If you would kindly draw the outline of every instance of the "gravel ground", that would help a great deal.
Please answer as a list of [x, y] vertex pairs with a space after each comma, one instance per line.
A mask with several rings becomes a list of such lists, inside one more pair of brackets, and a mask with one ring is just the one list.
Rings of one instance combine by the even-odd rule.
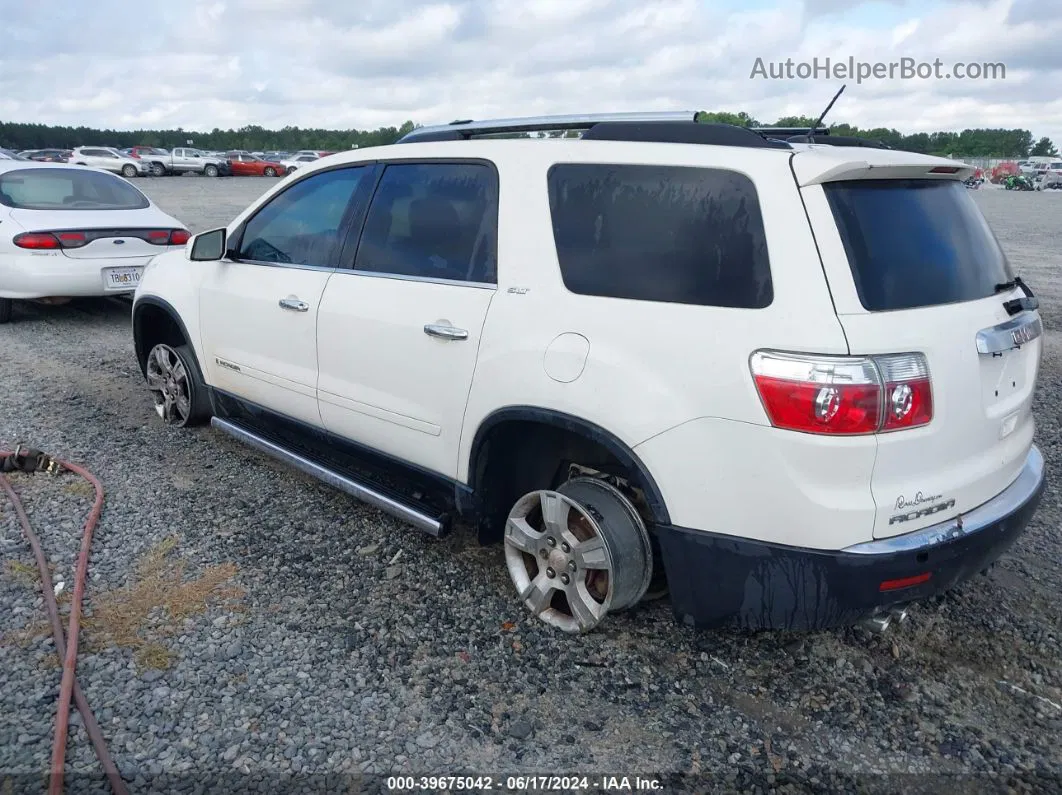
[[[806, 635], [695, 632], [674, 624], [667, 603], [653, 603], [616, 617], [587, 637], [559, 636], [525, 615], [510, 590], [500, 548], [480, 548], [466, 531], [437, 542], [205, 429], [177, 432], [159, 423], [135, 369], [126, 302], [113, 300], [53, 307], [22, 305], [0, 335], [0, 446], [23, 441], [90, 467], [106, 484], [107, 504], [93, 547], [79, 678], [132, 791], [355, 791], [383, 787], [379, 774], [588, 773], [661, 777], [667, 789], [758, 791], [982, 791], [1006, 783], [1018, 790], [1058, 790], [1062, 759], [1059, 489], [1052, 484], [1028, 533], [992, 572], [913, 610], [909, 622], [881, 637], [855, 629]], [[0, 792], [42, 791], [60, 675], [29, 553], [9, 506], [3, 504], [0, 527]], [[1053, 472], [1060, 472], [1059, 385], [1062, 374], [1061, 194], [1013, 193], [988, 188], [975, 194], [1014, 263], [1042, 297], [1048, 336], [1036, 409], [1041, 447]], [[91, 493], [71, 475], [14, 477], [60, 580], [69, 584]], [[274, 180], [187, 178], [143, 181], [144, 188], [166, 209], [198, 231], [224, 224]], [[107, 791], [104, 779], [75, 713], [67, 759], [69, 792]]]

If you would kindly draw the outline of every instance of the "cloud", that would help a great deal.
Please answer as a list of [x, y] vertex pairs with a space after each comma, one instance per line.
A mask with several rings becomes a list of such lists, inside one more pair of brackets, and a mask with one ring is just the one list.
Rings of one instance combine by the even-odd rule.
[[[1006, 79], [852, 80], [828, 119], [911, 131], [984, 126], [1021, 126], [1062, 143], [1062, 101], [1049, 88], [1062, 79], [1062, 0], [944, 0], [865, 2], [846, 0], [727, 0], [709, 5], [701, 0], [437, 0], [192, 0], [179, 4], [133, 4], [125, 0], [95, 0], [93, 14], [82, 14], [76, 0], [53, 0], [47, 20], [26, 3], [4, 11], [5, 45], [0, 51], [0, 119], [108, 127], [179, 127], [204, 130], [248, 125], [359, 128], [501, 116], [600, 111], [672, 109], [744, 110], [767, 122], [784, 115], [817, 115], [842, 82], [835, 79], [750, 80], [754, 60], [808, 62], [825, 59], [873, 62], [941, 60], [947, 72], [956, 63], [1005, 63]], [[78, 25], [51, 25], [51, 18], [78, 19]]]

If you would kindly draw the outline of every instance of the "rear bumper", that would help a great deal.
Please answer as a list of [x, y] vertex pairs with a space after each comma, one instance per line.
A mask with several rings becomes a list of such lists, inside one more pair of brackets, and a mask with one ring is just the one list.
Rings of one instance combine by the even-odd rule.
[[[0, 259], [0, 297], [18, 299], [33, 299], [51, 297], [87, 297], [125, 294], [135, 291], [136, 284], [130, 285], [128, 289], [107, 289], [104, 270], [113, 268], [144, 268], [151, 256], [109, 259], [74, 259], [58, 254], [53, 256], [15, 256], [8, 259]], [[164, 253], [169, 248], [161, 248], [160, 253]]]
[[837, 551], [806, 549], [675, 527], [656, 527], [677, 620], [696, 627], [732, 626], [748, 629], [813, 630], [852, 624], [887, 607], [925, 599], [949, 589], [995, 562], [1024, 530], [1039, 504], [1047, 480], [1041, 451], [1033, 446], [1017, 479], [995, 498], [961, 517], [905, 535], [859, 544]]

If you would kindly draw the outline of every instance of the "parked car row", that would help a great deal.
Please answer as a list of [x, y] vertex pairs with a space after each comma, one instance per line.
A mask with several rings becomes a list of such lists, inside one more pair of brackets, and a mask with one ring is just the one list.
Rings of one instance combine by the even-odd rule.
[[100, 146], [84, 146], [70, 150], [52, 149], [25, 150], [17, 153], [11, 150], [0, 149], [0, 159], [29, 160], [37, 162], [68, 163], [97, 167], [126, 177], [179, 175], [192, 173], [210, 177], [227, 176], [254, 176], [277, 177], [284, 176], [311, 162], [334, 153], [325, 151], [303, 150], [294, 153], [278, 152], [265, 153], [234, 150], [223, 152], [211, 152], [192, 147], [178, 147], [171, 150], [148, 146], [136, 146], [123, 149]]

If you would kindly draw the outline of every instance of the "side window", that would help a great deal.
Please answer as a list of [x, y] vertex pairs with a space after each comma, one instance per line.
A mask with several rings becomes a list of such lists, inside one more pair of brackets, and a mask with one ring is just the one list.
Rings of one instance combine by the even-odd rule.
[[774, 300], [764, 227], [755, 187], [748, 176], [724, 169], [614, 164], [557, 164], [548, 171], [548, 191], [555, 243], [564, 285], [574, 293], [615, 298], [737, 308], [764, 308]]
[[354, 265], [356, 270], [396, 275], [488, 283], [496, 283], [497, 195], [496, 175], [492, 167], [482, 164], [458, 163], [387, 164], [369, 208]]
[[341, 242], [339, 230], [347, 210], [368, 167], [360, 166], [318, 173], [293, 185], [273, 198], [245, 224], [237, 258], [264, 262], [331, 266]]

